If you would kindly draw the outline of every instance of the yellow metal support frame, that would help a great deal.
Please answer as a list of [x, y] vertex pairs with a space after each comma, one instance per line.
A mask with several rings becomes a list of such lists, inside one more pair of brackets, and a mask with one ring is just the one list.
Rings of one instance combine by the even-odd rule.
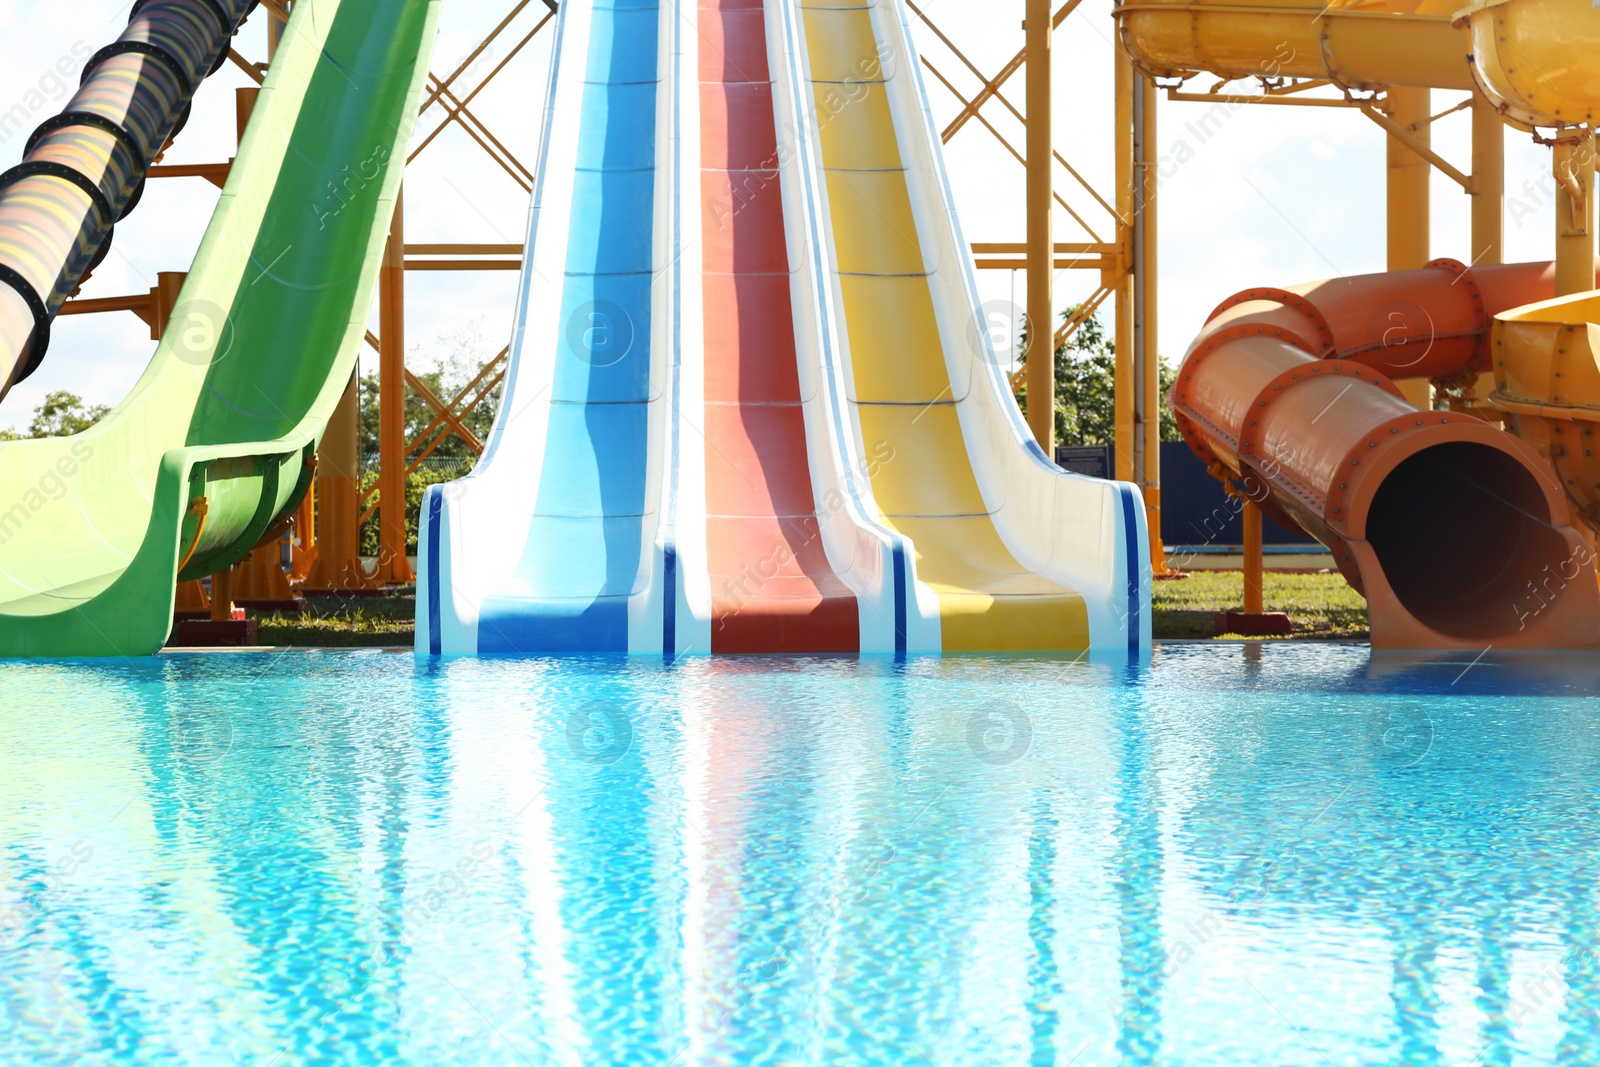
[[[1471, 196], [1471, 265], [1502, 263], [1504, 251], [1505, 127], [1495, 107], [1476, 90], [1467, 100], [1434, 115], [1429, 88], [1379, 87], [1362, 95], [1334, 78], [1261, 76], [1259, 93], [1223, 92], [1240, 79], [1220, 77], [1207, 93], [1184, 92], [1179, 85], [1165, 86], [1168, 99], [1189, 102], [1290, 105], [1356, 108], [1387, 132], [1387, 257], [1389, 270], [1421, 269], [1431, 258], [1431, 176], [1436, 168]], [[1123, 450], [1136, 447], [1141, 437], [1149, 450], [1150, 426], [1140, 427], [1140, 401], [1157, 411], [1141, 373], [1158, 373], [1159, 366], [1142, 341], [1142, 334], [1154, 332], [1153, 320], [1155, 297], [1137, 290], [1145, 270], [1155, 276], [1156, 246], [1141, 236], [1134, 271], [1136, 292], [1117, 315], [1119, 345], [1117, 397], [1118, 477], [1134, 477], [1144, 486], [1154, 532], [1159, 530], [1160, 472], [1143, 469], [1137, 455], [1125, 463]], [[1558, 292], [1580, 292], [1592, 288], [1594, 275], [1593, 201], [1595, 154], [1592, 134], [1557, 141], [1555, 162], [1558, 191]], [[1131, 152], [1117, 149], [1119, 191], [1129, 186], [1123, 162], [1136, 169], [1144, 163], [1139, 137], [1153, 138], [1153, 91], [1134, 88], [1142, 80], [1124, 55], [1119, 55], [1116, 100], [1119, 137], [1127, 128], [1121, 112], [1134, 110], [1135, 145]], [[1432, 149], [1431, 124], [1465, 109], [1472, 118], [1472, 173], [1466, 174]], [[1258, 509], [1245, 507], [1245, 611], [1260, 613], [1263, 552]], [[1425, 380], [1399, 383], [1409, 399], [1423, 409], [1433, 407], [1433, 385]], [[1154, 183], [1143, 182], [1151, 201], [1132, 205], [1149, 230], [1154, 232]], [[1493, 388], [1493, 375], [1486, 375], [1473, 387], [1472, 398], [1485, 398]], [[1134, 338], [1138, 358], [1123, 358], [1122, 338]], [[1299, 95], [1329, 86], [1341, 90], [1341, 97]], [[1152, 546], [1158, 575], [1163, 568], [1160, 549]], [[1141, 99], [1147, 115], [1137, 115]]]
[[1037, 442], [1047, 455], [1055, 455], [1054, 406], [1054, 286], [1055, 248], [1053, 233], [1054, 188], [1053, 127], [1051, 54], [1053, 27], [1050, 17], [1050, 0], [1027, 0], [1027, 113], [1028, 317], [1029, 358], [1027, 362], [1028, 420]]

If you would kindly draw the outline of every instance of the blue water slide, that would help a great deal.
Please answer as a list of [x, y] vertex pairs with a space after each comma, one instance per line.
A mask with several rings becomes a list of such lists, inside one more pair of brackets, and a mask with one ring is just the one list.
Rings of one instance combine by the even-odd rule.
[[658, 356], [652, 343], [653, 303], [660, 262], [656, 225], [661, 17], [659, 0], [578, 0], [563, 4], [506, 392], [483, 462], [469, 479], [430, 489], [423, 506], [417, 632], [418, 653], [540, 654], [623, 653], [630, 651], [630, 615], [649, 590], [660, 493], [652, 488], [651, 435], [660, 398]]

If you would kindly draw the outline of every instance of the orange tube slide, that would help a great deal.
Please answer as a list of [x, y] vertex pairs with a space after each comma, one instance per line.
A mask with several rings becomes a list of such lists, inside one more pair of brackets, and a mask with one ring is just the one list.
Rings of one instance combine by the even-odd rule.
[[712, 643], [714, 652], [856, 653], [861, 645], [855, 594], [834, 574], [823, 551], [809, 466], [796, 354], [788, 255], [764, 11], [760, 0], [700, 0], [705, 344], [705, 407], [709, 563], [713, 595]]
[[1553, 269], [1545, 264], [1467, 268], [1445, 260], [1421, 270], [1343, 279], [1286, 289], [1253, 289], [1223, 302], [1187, 356], [1169, 398], [1187, 442], [1220, 476], [1236, 478], [1268, 515], [1304, 529], [1332, 551], [1342, 573], [1369, 603], [1376, 648], [1588, 647], [1600, 645], [1600, 595], [1592, 547], [1571, 524], [1567, 496], [1540, 456], [1524, 442], [1471, 415], [1419, 410], [1404, 400], [1391, 378], [1474, 375], [1490, 368], [1490, 330], [1495, 314], [1553, 295]]

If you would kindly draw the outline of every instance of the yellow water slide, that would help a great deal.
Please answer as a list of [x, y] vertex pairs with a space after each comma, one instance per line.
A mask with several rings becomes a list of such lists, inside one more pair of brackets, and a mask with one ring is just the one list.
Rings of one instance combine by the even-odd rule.
[[821, 280], [839, 353], [836, 377], [825, 366], [821, 378], [837, 391], [844, 451], [867, 457], [868, 513], [905, 544], [910, 588], [895, 610], [906, 612], [907, 647], [959, 651], [1139, 648], [1148, 637], [1148, 544], [1134, 487], [1064, 474], [1047, 459], [1018, 415], [1002, 368], [1012, 354], [996, 352], [982, 316], [969, 256], [956, 219], [902, 3], [891, 0], [802, 0], [783, 43], [790, 52], [803, 153], [815, 150], [808, 180], [814, 184]]
[[1456, 23], [1469, 33], [1479, 87], [1509, 121], [1522, 127], [1550, 129], [1558, 194], [1557, 287], [1565, 296], [1498, 315], [1492, 334], [1496, 388], [1489, 402], [1509, 415], [1511, 428], [1552, 463], [1580, 518], [1600, 532], [1600, 459], [1596, 459], [1596, 431], [1600, 426], [1600, 294], [1590, 291], [1595, 244], [1595, 126], [1600, 117], [1600, 12], [1587, 0], [1503, 0], [1470, 9]]
[[1125, 46], [1146, 75], [1183, 78], [1205, 71], [1231, 80], [1257, 77], [1324, 79], [1342, 87], [1369, 90], [1392, 86], [1470, 89], [1474, 84], [1467, 38], [1451, 24], [1458, 0], [1392, 0], [1380, 2], [1301, 0], [1127, 0], [1116, 9]]

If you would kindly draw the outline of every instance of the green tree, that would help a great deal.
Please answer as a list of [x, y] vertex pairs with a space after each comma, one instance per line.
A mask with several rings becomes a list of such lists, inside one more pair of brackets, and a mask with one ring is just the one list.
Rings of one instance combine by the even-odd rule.
[[[1055, 429], [1058, 442], [1066, 446], [1110, 444], [1115, 442], [1115, 396], [1116, 362], [1115, 342], [1107, 333], [1098, 316], [1092, 314], [1055, 353]], [[1175, 378], [1176, 371], [1163, 359], [1160, 365], [1161, 417], [1161, 441], [1181, 440], [1175, 418], [1167, 406], [1165, 398]], [[1029, 409], [1026, 384], [1018, 389], [1017, 398], [1025, 416]], [[1025, 333], [1020, 344], [1019, 362], [1025, 367], [1028, 341]], [[1079, 308], [1075, 305], [1063, 313], [1063, 322], [1078, 313]]]
[[61, 390], [49, 393], [35, 410], [28, 431], [28, 437], [43, 438], [76, 434], [88, 429], [110, 412], [110, 407], [103, 405], [86, 406], [81, 397], [69, 391]]

